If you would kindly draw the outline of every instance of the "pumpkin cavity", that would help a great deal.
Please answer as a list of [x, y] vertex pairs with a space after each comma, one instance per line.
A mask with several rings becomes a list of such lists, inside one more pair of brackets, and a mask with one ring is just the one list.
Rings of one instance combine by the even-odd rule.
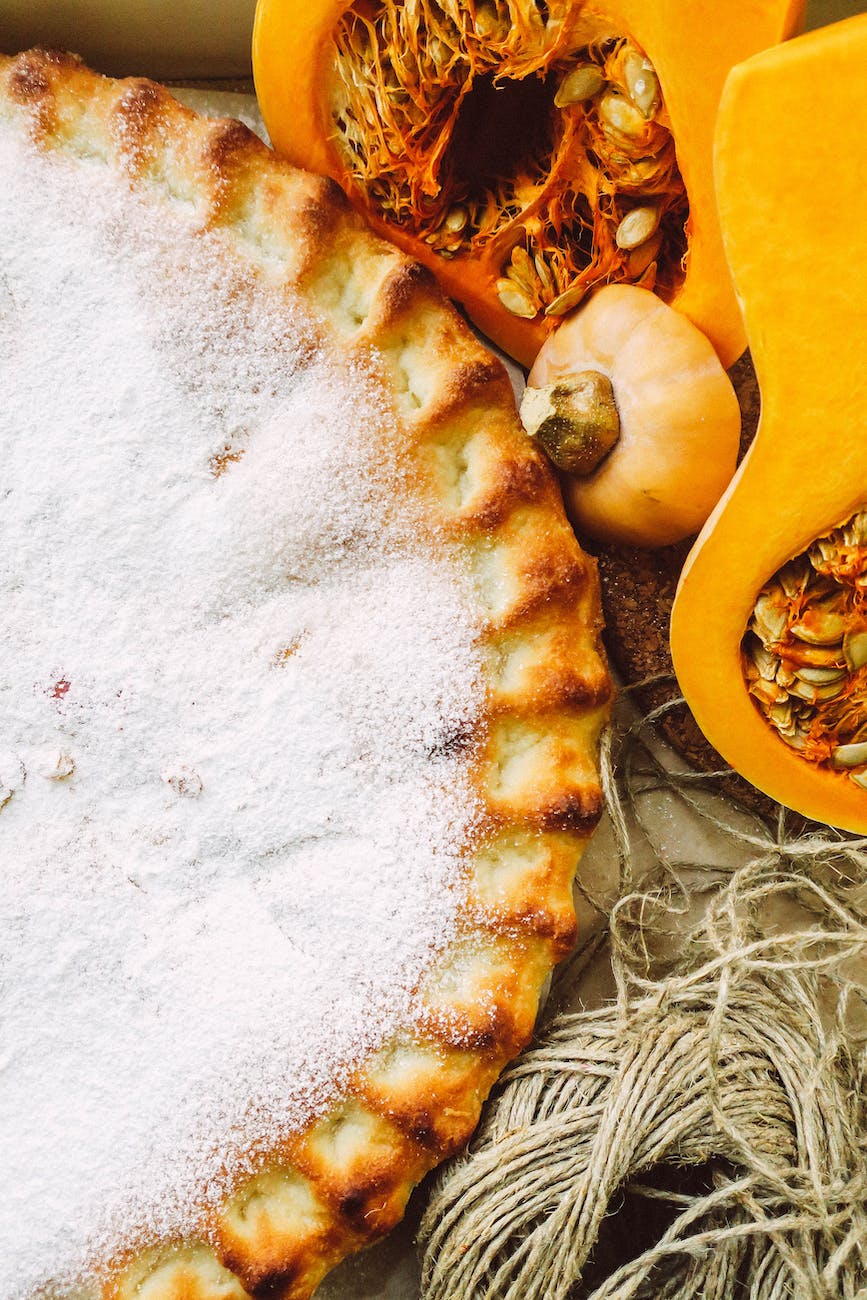
[[643, 51], [627, 36], [605, 32], [588, 44], [589, 15], [582, 24], [583, 44], [570, 37], [570, 26], [553, 21], [541, 0], [502, 5], [408, 0], [402, 4], [355, 0], [333, 31], [333, 78], [330, 100], [335, 145], [348, 181], [381, 218], [429, 246], [442, 260], [474, 256], [493, 245], [501, 269], [495, 288], [502, 307], [518, 318], [558, 317], [577, 305], [589, 290], [605, 282], [639, 283], [668, 301], [683, 284], [688, 203], [657, 73]]
[[863, 507], [844, 523], [820, 537], [803, 553], [786, 563], [759, 592], [742, 644], [744, 674], [751, 697], [776, 733], [808, 762], [845, 774], [850, 780], [867, 791], [867, 509]]

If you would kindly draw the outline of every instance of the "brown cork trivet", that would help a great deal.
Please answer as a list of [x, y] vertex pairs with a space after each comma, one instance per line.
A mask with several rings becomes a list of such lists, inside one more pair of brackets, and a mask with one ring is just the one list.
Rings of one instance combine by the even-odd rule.
[[[640, 708], [649, 711], [681, 695], [673, 674], [668, 635], [670, 615], [678, 578], [693, 538], [676, 545], [654, 550], [587, 542], [582, 543], [598, 558], [606, 626], [605, 638], [611, 661], [626, 684], [640, 683], [648, 678], [661, 677], [660, 681], [634, 691]], [[707, 772], [727, 769], [727, 764], [704, 738], [687, 706], [683, 705], [662, 717], [658, 726], [672, 746], [698, 770]], [[745, 354], [729, 372], [741, 405], [742, 421], [741, 454], [748, 448], [757, 427], [760, 402], [758, 386], [749, 354]], [[734, 772], [718, 780], [718, 789], [768, 820], [775, 819], [779, 806]]]

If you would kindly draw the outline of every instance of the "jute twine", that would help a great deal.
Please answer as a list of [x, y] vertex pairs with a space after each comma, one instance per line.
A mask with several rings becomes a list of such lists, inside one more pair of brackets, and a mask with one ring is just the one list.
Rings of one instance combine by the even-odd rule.
[[[603, 1009], [552, 1014], [534, 1045], [504, 1076], [470, 1150], [445, 1168], [434, 1187], [420, 1230], [424, 1300], [650, 1300], [867, 1300], [867, 1052], [864, 1037], [865, 988], [857, 979], [867, 966], [867, 843], [824, 829], [788, 836], [783, 812], [775, 831], [730, 820], [704, 805], [693, 773], [671, 773], [646, 739], [655, 715], [628, 726], [606, 761], [609, 808], [620, 861], [621, 894], [609, 912], [608, 939], [617, 995]], [[654, 842], [655, 878], [630, 891], [636, 836], [647, 831], [644, 804], [661, 790], [682, 800], [743, 844], [748, 861], [725, 873], [669, 858]]]

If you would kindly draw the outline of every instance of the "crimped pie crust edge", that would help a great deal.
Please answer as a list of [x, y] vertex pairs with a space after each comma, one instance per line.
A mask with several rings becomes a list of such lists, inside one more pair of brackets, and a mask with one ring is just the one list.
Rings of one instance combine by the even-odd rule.
[[427, 978], [423, 993], [426, 1012], [414, 1026], [362, 1064], [344, 1098], [284, 1146], [216, 1212], [201, 1240], [169, 1242], [111, 1262], [103, 1293], [114, 1300], [215, 1300], [257, 1295], [303, 1300], [341, 1258], [388, 1231], [401, 1217], [410, 1192], [423, 1175], [467, 1140], [497, 1074], [530, 1038], [544, 981], [575, 939], [572, 884], [576, 863], [602, 809], [597, 764], [599, 734], [607, 717], [610, 685], [600, 647], [600, 607], [595, 565], [582, 553], [567, 523], [554, 478], [521, 430], [507, 375], [444, 299], [427, 271], [369, 232], [333, 183], [284, 164], [239, 122], [200, 118], [151, 81], [102, 79], [71, 55], [35, 50], [0, 62], [0, 117], [19, 121], [37, 146], [110, 168], [164, 203], [193, 205], [203, 231], [219, 226], [269, 278], [300, 291], [346, 354], [375, 355], [387, 373], [406, 440], [406, 470], [436, 529], [464, 554], [485, 608], [483, 640], [488, 712], [473, 776], [485, 823], [469, 859], [470, 899], [461, 921], [461, 937]]

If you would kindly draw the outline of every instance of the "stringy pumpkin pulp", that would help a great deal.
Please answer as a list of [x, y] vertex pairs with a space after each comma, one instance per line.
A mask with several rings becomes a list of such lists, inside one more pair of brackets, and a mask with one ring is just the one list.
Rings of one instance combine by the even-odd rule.
[[558, 317], [576, 305], [591, 286], [616, 281], [638, 283], [669, 299], [683, 280], [688, 205], [656, 72], [642, 51], [627, 37], [616, 36], [577, 46], [567, 26], [547, 21], [543, 0], [499, 11], [487, 3], [471, 8], [446, 0], [442, 8], [431, 0], [371, 8], [361, 0], [346, 12], [334, 31], [335, 83], [331, 106], [338, 149], [348, 177], [389, 222], [427, 243], [443, 260], [495, 246], [501, 274], [495, 289], [504, 308], [520, 318]]

